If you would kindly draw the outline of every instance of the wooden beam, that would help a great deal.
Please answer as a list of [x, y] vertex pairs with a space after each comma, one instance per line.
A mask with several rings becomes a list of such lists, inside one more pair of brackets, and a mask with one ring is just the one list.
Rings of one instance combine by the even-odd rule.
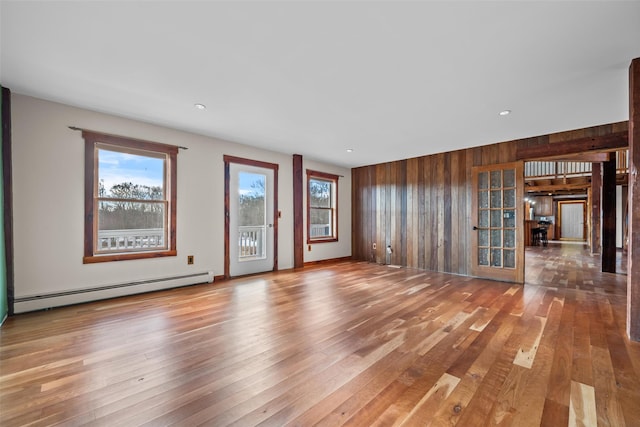
[[545, 159], [552, 157], [564, 156], [588, 152], [598, 152], [609, 151], [628, 147], [629, 132], [625, 131], [623, 132], [616, 132], [606, 135], [581, 138], [563, 142], [543, 144], [524, 147], [518, 147], [516, 151], [516, 160], [528, 160]]
[[541, 185], [525, 186], [525, 192], [555, 192], [564, 190], [568, 191], [577, 190], [585, 190], [592, 185], [588, 182], [583, 183], [575, 184], [555, 184]]
[[304, 265], [304, 225], [303, 218], [304, 214], [303, 197], [304, 182], [303, 169], [303, 159], [301, 155], [295, 154], [293, 156], [293, 196], [294, 202], [293, 211], [294, 233], [294, 268], [302, 268]]
[[610, 156], [612, 157], [609, 161], [602, 163], [602, 235], [601, 239], [602, 243], [602, 272], [616, 273], [616, 175], [616, 167], [615, 156]]
[[628, 219], [629, 237], [627, 256], [628, 263], [627, 272], [627, 332], [631, 340], [640, 341], [640, 179], [637, 174], [640, 167], [640, 57], [632, 61], [629, 72], [630, 97], [629, 126], [628, 136], [629, 146], [629, 180], [628, 197], [629, 215]]
[[591, 253], [592, 255], [601, 253], [601, 194], [602, 178], [601, 173], [602, 167], [601, 163], [592, 163], [591, 196], [591, 213], [590, 211], [591, 217], [590, 222], [591, 226], [590, 235], [590, 241]]
[[550, 157], [544, 159], [545, 161], [568, 162], [585, 162], [598, 163], [606, 161], [609, 159], [609, 152], [590, 152], [588, 153], [581, 153], [573, 155], [566, 155]]

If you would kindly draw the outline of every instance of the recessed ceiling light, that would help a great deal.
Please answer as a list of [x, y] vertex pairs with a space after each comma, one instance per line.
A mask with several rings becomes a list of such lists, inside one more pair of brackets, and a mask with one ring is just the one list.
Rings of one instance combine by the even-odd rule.
[[196, 103], [195, 105], [194, 103], [194, 107], [199, 110], [205, 110], [206, 108], [206, 106], [205, 105], [200, 103]]
[[351, 148], [349, 148], [345, 150], [349, 153], [351, 153], [355, 150]]
[[511, 112], [511, 110], [502, 110], [504, 111], [500, 111], [499, 114], [501, 116], [505, 116], [510, 114]]

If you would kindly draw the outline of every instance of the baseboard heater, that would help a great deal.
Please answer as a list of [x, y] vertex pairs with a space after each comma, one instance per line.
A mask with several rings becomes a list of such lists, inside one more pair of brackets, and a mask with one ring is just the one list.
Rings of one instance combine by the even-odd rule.
[[214, 279], [213, 271], [160, 278], [142, 280], [96, 287], [19, 297], [14, 299], [14, 312], [19, 313], [44, 309], [122, 296], [202, 283], [212, 283]]

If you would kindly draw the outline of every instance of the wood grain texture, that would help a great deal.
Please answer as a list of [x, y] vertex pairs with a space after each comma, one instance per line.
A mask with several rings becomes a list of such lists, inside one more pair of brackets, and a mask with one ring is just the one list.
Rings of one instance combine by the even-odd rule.
[[[518, 285], [407, 268], [395, 268], [363, 262], [345, 261], [194, 286], [9, 317], [0, 334], [0, 414], [2, 426], [45, 425], [227, 425], [308, 426], [437, 425], [488, 426], [565, 425], [580, 421], [615, 426], [640, 424], [640, 344], [626, 340], [624, 283], [612, 282], [605, 273], [593, 289], [540, 285]], [[513, 363], [522, 348], [529, 352], [526, 367]]]
[[629, 105], [629, 159], [628, 214], [628, 281], [628, 296], [627, 331], [629, 336], [636, 341], [640, 341], [640, 178], [638, 174], [640, 170], [640, 57], [632, 61], [629, 71], [629, 94], [630, 98]]
[[611, 156], [610, 160], [603, 163], [602, 168], [602, 222], [602, 272], [608, 272], [615, 273], [616, 239], [616, 168], [615, 157]]
[[1, 87], [0, 101], [1, 103], [1, 117], [0, 121], [1, 125], [2, 139], [1, 149], [2, 155], [3, 199], [3, 222], [5, 245], [4, 249], [5, 253], [5, 268], [6, 286], [8, 309], [8, 314], [12, 316], [15, 296], [14, 277], [14, 250], [13, 215], [13, 180], [12, 151], [11, 102], [11, 91], [5, 87]]
[[[355, 259], [410, 267], [466, 275], [471, 274], [470, 236], [472, 209], [471, 203], [472, 191], [471, 168], [512, 162], [524, 158], [522, 153], [542, 153], [546, 156], [561, 153], [565, 147], [579, 147], [584, 150], [591, 149], [595, 141], [601, 141], [604, 146], [612, 141], [613, 145], [627, 147], [627, 121], [581, 129], [425, 156], [412, 159], [361, 167], [352, 169], [352, 254]], [[393, 252], [388, 258], [385, 251], [387, 246], [392, 246]], [[378, 247], [372, 250], [373, 242]]]
[[590, 207], [590, 218], [587, 219], [590, 221], [590, 245], [592, 254], [601, 254], [601, 220], [602, 198], [602, 163], [592, 163], [592, 167], [591, 186], [588, 193], [588, 204]]
[[294, 244], [293, 248], [294, 254], [294, 268], [299, 268], [304, 266], [304, 191], [303, 156], [295, 153], [292, 157], [293, 203], [293, 224]]

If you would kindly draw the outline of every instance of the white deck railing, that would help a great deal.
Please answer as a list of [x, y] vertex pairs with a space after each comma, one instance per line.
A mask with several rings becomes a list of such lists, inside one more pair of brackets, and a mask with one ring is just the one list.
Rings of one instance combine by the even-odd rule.
[[117, 252], [138, 250], [161, 249], [165, 247], [164, 236], [164, 230], [161, 228], [156, 228], [152, 229], [139, 229], [117, 230], [99, 230], [98, 235], [97, 250], [100, 252]]
[[[525, 178], [529, 179], [546, 178], [566, 178], [584, 176], [591, 176], [592, 170], [592, 162], [566, 161], [530, 161], [525, 163]], [[628, 173], [628, 150], [620, 150], [616, 152], [616, 172], [620, 174]]]
[[331, 236], [331, 225], [329, 224], [312, 224], [310, 228], [310, 236], [311, 238], [320, 237], [327, 237]]
[[238, 237], [239, 259], [258, 258], [264, 257], [265, 255], [264, 248], [266, 226], [239, 226]]

